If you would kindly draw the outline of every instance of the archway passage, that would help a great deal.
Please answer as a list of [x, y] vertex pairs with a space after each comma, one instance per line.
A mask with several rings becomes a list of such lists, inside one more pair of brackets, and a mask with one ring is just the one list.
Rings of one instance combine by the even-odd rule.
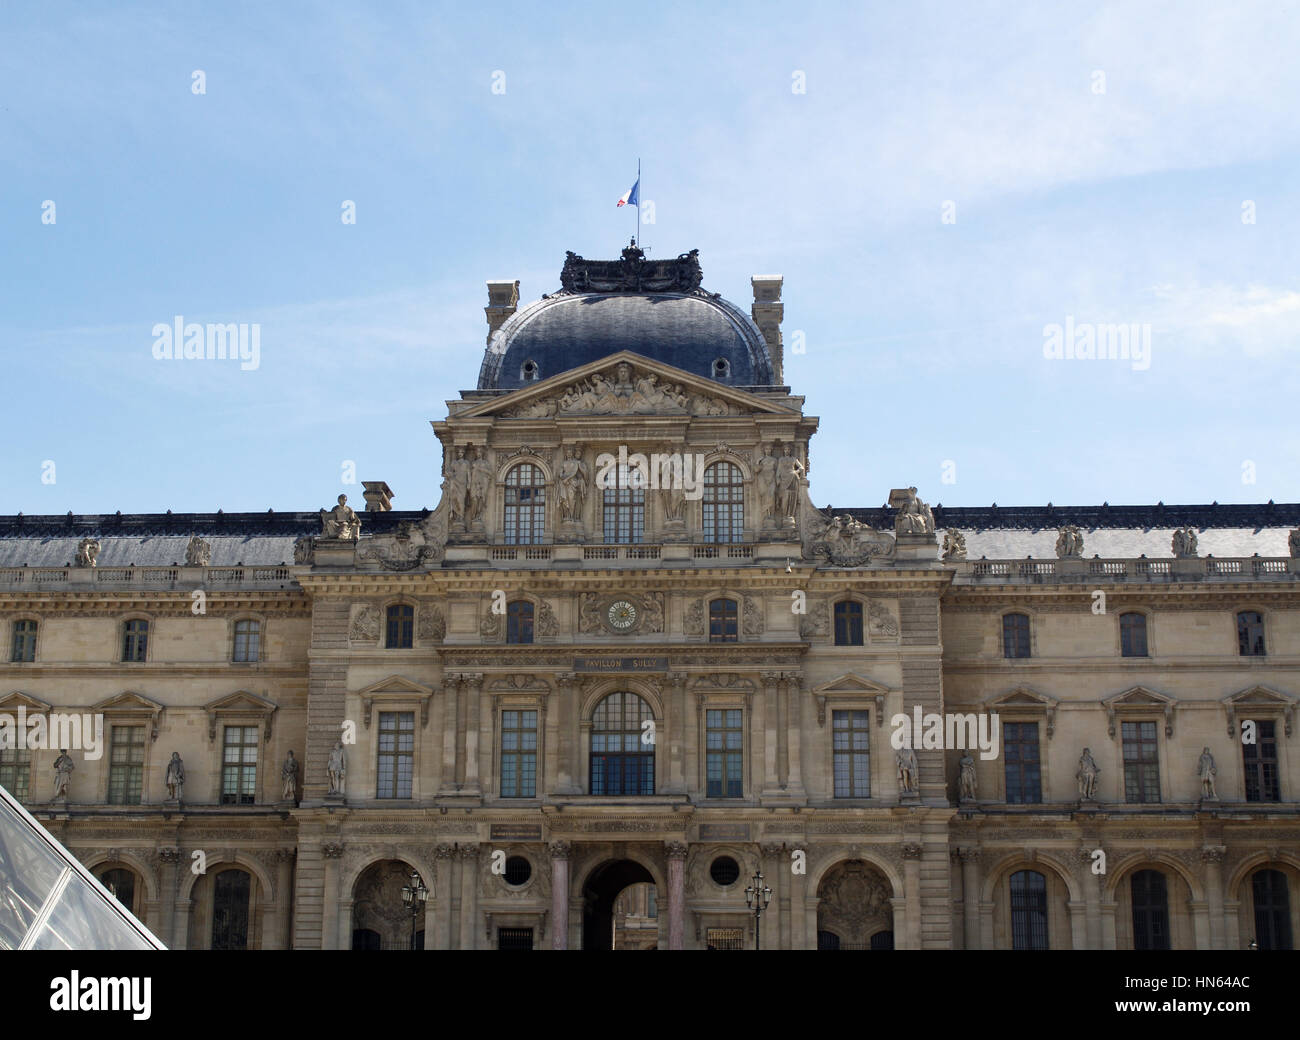
[[583, 888], [583, 950], [614, 950], [614, 909], [617, 898], [628, 886], [645, 883], [655, 885], [654, 878], [646, 868], [638, 863], [627, 859], [608, 862], [597, 868], [587, 880]]
[[415, 916], [415, 935], [412, 939], [412, 912], [404, 903], [402, 889], [409, 884], [413, 868], [401, 860], [386, 860], [372, 864], [358, 878], [353, 888], [352, 949], [407, 950], [424, 948], [424, 907], [420, 907]]
[[891, 884], [879, 870], [862, 860], [848, 860], [832, 868], [819, 882], [817, 916], [818, 948], [824, 950], [893, 949], [893, 917]]

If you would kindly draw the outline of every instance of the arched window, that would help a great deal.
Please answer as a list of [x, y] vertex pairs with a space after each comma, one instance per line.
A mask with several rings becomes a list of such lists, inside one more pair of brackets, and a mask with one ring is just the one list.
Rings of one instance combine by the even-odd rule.
[[603, 699], [593, 713], [591, 737], [590, 770], [590, 786], [592, 795], [646, 795], [654, 793], [654, 742], [643, 739], [651, 729], [643, 724], [654, 721], [649, 704], [632, 692], [615, 692]]
[[123, 662], [144, 662], [147, 658], [147, 648], [149, 621], [142, 619], [127, 620], [124, 627]]
[[709, 642], [733, 642], [738, 640], [738, 606], [736, 601], [728, 598], [720, 598], [709, 601]]
[[1028, 615], [1017, 613], [1011, 613], [1003, 616], [1003, 632], [1004, 654], [1005, 658], [1027, 658], [1031, 657], [1030, 648], [1030, 628]]
[[864, 645], [862, 603], [852, 600], [845, 600], [834, 603], [834, 644], [842, 646], [854, 645], [859, 646]]
[[1261, 950], [1289, 950], [1293, 949], [1287, 878], [1282, 872], [1271, 869], [1263, 869], [1255, 872], [1251, 879], [1255, 927], [1255, 941]]
[[870, 940], [870, 948], [873, 950], [894, 950], [894, 934], [892, 930], [886, 930], [875, 933]]
[[506, 639], [507, 643], [516, 644], [532, 644], [534, 637], [534, 605], [528, 600], [517, 600], [507, 604], [507, 616]]
[[233, 662], [257, 662], [260, 657], [260, 622], [253, 619], [236, 620], [234, 632]]
[[1048, 925], [1046, 879], [1043, 874], [1030, 870], [1020, 870], [1010, 876], [1010, 902], [1012, 933], [1012, 948], [1019, 950], [1048, 950]]
[[135, 874], [130, 870], [119, 868], [113, 868], [104, 871], [98, 875], [98, 879], [126, 910], [135, 913]]
[[1130, 884], [1132, 907], [1134, 950], [1170, 950], [1169, 924], [1166, 877], [1159, 870], [1142, 870], [1133, 873]]
[[37, 621], [24, 619], [13, 622], [13, 632], [11, 661], [17, 663], [35, 661]]
[[1147, 619], [1144, 614], [1137, 612], [1128, 612], [1120, 615], [1121, 650], [1122, 657], [1148, 657], [1147, 624]]
[[386, 648], [413, 648], [414, 608], [408, 604], [391, 604], [386, 611]]
[[614, 488], [606, 488], [603, 492], [603, 526], [604, 542], [611, 544], [640, 544], [644, 535], [645, 491], [639, 488], [635, 489], [624, 485]]
[[540, 468], [530, 463], [522, 463], [512, 468], [507, 475], [505, 485], [503, 535], [505, 544], [537, 544], [542, 542], [544, 535], [545, 493], [544, 476]]
[[243, 950], [248, 948], [249, 912], [251, 876], [242, 869], [228, 869], [216, 875], [214, 885], [211, 950]]
[[729, 543], [740, 542], [743, 537], [744, 508], [743, 503], [744, 490], [741, 469], [730, 462], [716, 462], [706, 468], [704, 473], [702, 503], [703, 540], [710, 543]]
[[1239, 645], [1239, 655], [1244, 656], [1265, 656], [1263, 616], [1257, 611], [1242, 611], [1237, 614], [1237, 621]]

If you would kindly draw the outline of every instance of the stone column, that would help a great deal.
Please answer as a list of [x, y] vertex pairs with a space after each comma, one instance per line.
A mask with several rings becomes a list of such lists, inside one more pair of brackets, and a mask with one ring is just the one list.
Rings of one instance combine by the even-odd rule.
[[669, 768], [668, 783], [665, 794], [682, 794], [686, 792], [684, 768], [684, 751], [689, 723], [685, 705], [685, 690], [686, 674], [672, 671], [665, 676], [665, 686], [667, 691], [668, 717]]
[[478, 949], [479, 927], [477, 908], [478, 866], [479, 848], [477, 844], [460, 845], [457, 850], [461, 866], [460, 949]]
[[1076, 944], [1075, 949], [1091, 949], [1095, 950], [1103, 948], [1101, 903], [1102, 891], [1105, 875], [1093, 873], [1093, 852], [1097, 850], [1105, 851], [1099, 842], [1087, 842], [1076, 852], [1084, 873], [1083, 889], [1085, 900], [1085, 928], [1083, 945]]
[[783, 864], [783, 846], [779, 843], [769, 842], [760, 845], [760, 868], [765, 878], [765, 884], [773, 890], [773, 896], [769, 911], [764, 914], [760, 937], [760, 949], [790, 949], [791, 887], [789, 883], [788, 871]]
[[459, 673], [444, 674], [443, 693], [443, 721], [442, 774], [439, 794], [444, 796], [455, 794], [457, 789], [456, 778], [458, 765], [457, 746], [459, 682]]
[[1207, 845], [1201, 849], [1201, 857], [1205, 865], [1205, 882], [1209, 921], [1210, 949], [1227, 949], [1226, 938], [1222, 868], [1222, 863], [1226, 853], [1226, 847], [1222, 845]]
[[296, 855], [296, 849], [274, 849], [273, 856], [276, 867], [276, 902], [271, 927], [272, 935], [263, 937], [262, 949], [291, 949], [291, 925], [290, 918], [293, 862]]
[[788, 778], [787, 787], [788, 793], [797, 797], [805, 797], [802, 780], [802, 738], [804, 693], [802, 675], [798, 672], [787, 672], [785, 688], [786, 706], [784, 727], [788, 741]]
[[426, 948], [444, 950], [451, 949], [451, 930], [453, 899], [453, 846], [448, 843], [438, 843], [433, 850], [434, 864], [433, 892], [430, 899], [433, 904], [434, 918], [432, 930], [426, 930]]
[[550, 843], [549, 850], [551, 857], [552, 911], [552, 950], [568, 950], [569, 871], [571, 851], [571, 844], [566, 841], [555, 841]]
[[904, 917], [905, 927], [905, 940], [900, 949], [921, 949], [921, 894], [920, 863], [924, 850], [920, 843], [908, 842], [903, 844], [901, 849], [904, 861], [904, 893], [906, 904]]
[[558, 690], [557, 719], [557, 742], [553, 753], [556, 757], [557, 794], [580, 794], [582, 790], [579, 780], [581, 774], [577, 743], [577, 725], [578, 703], [582, 688], [582, 681], [576, 672], [560, 672], [556, 677]]
[[465, 772], [464, 793], [476, 795], [481, 794], [479, 773], [480, 769], [480, 726], [483, 691], [483, 673], [465, 673], [462, 681], [467, 703], [467, 715], [465, 729]]
[[339, 948], [338, 906], [340, 899], [339, 887], [340, 879], [340, 861], [344, 851], [344, 844], [334, 841], [327, 841], [322, 844], [321, 851], [324, 858], [324, 877], [322, 919], [322, 949], [330, 950]]
[[806, 925], [807, 921], [806, 905], [807, 901], [807, 849], [800, 845], [796, 845], [786, 851], [791, 863], [795, 862], [792, 853], [799, 851], [806, 853], [802, 858], [804, 872], [791, 874], [791, 894], [790, 901], [791, 931], [790, 940], [792, 949], [810, 949]]
[[160, 892], [161, 926], [158, 935], [168, 946], [174, 949], [184, 948], [177, 945], [175, 924], [177, 909], [181, 902], [178, 890], [180, 849], [171, 845], [158, 848], [157, 853], [160, 863]]
[[958, 851], [962, 865], [962, 880], [963, 914], [965, 949], [972, 950], [981, 948], [980, 923], [980, 898], [981, 876], [980, 864], [981, 850], [977, 847], [960, 847]]
[[664, 845], [667, 858], [669, 897], [669, 950], [683, 950], [685, 913], [684, 900], [684, 865], [689, 847], [683, 842], [669, 842]]
[[[778, 757], [778, 736], [779, 726], [778, 687], [782, 672], [763, 671], [761, 675], [763, 686], [763, 695], [759, 702], [759, 724], [758, 731], [762, 736], [762, 781], [758, 788], [763, 795], [774, 795], [779, 792]], [[756, 762], [761, 760], [755, 755]]]

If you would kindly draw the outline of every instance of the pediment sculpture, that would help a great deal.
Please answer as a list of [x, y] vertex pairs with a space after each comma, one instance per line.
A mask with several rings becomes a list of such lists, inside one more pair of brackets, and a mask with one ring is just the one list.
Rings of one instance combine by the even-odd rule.
[[873, 559], [891, 557], [895, 547], [895, 537], [865, 524], [846, 514], [826, 517], [819, 513], [815, 516], [822, 523], [813, 529], [806, 554], [813, 557], [823, 557], [835, 566], [852, 567], [868, 563]]
[[617, 363], [611, 371], [597, 372], [555, 394], [543, 397], [502, 413], [502, 418], [547, 418], [559, 415], [584, 414], [687, 414], [697, 416], [716, 416], [736, 414], [736, 410], [721, 398], [689, 392], [681, 384], [661, 382], [655, 373], [637, 369], [626, 361]]

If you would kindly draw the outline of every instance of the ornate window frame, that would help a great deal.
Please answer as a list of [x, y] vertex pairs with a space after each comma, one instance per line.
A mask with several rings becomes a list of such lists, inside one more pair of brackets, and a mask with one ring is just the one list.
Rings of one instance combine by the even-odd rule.
[[274, 716], [279, 707], [276, 702], [250, 691], [241, 689], [209, 701], [202, 707], [208, 719], [208, 739], [211, 755], [215, 756], [216, 767], [213, 771], [211, 798], [213, 804], [221, 804], [223, 766], [224, 730], [226, 726], [255, 726], [259, 729], [257, 778], [255, 788], [254, 805], [266, 804], [265, 787], [267, 780], [267, 754], [273, 731]]
[[[363, 727], [373, 731], [365, 757], [365, 775], [357, 781], [377, 804], [405, 804], [418, 802], [423, 797], [421, 780], [427, 772], [429, 783], [436, 788], [437, 779], [422, 763], [427, 752], [424, 746], [434, 692], [433, 688], [399, 675], [390, 675], [360, 690], [349, 692], [348, 699], [357, 698]], [[378, 721], [375, 712], [413, 712], [415, 724], [412, 769], [412, 786], [410, 798], [378, 798]]]
[[[547, 736], [547, 705], [552, 692], [550, 684], [532, 675], [512, 675], [494, 678], [488, 682], [487, 690], [491, 699], [491, 766], [489, 776], [481, 778], [485, 796], [499, 802], [502, 806], [526, 806], [540, 801], [546, 794]], [[533, 796], [505, 798], [501, 793], [501, 766], [503, 754], [502, 713], [508, 710], [537, 712], [535, 790]], [[538, 862], [535, 855], [528, 855], [534, 866], [533, 879], [537, 877]], [[520, 891], [532, 884], [531, 880], [521, 887], [510, 891]]]
[[1006, 798], [1005, 745], [1003, 732], [999, 730], [998, 739], [1004, 753], [999, 756], [1002, 768], [989, 771], [998, 778], [993, 786], [999, 803], [1013, 805], [1043, 805], [1051, 803], [1050, 776], [1050, 745], [1055, 731], [1057, 711], [1060, 703], [1058, 699], [1022, 684], [1002, 692], [990, 695], [979, 706], [986, 713], [997, 714], [999, 727], [1004, 723], [1037, 723], [1040, 727], [1039, 735], [1040, 803], [1008, 803]]
[[97, 783], [97, 803], [107, 804], [112, 761], [112, 730], [114, 726], [144, 726], [146, 733], [142, 766], [143, 780], [140, 805], [151, 804], [149, 780], [153, 772], [153, 748], [159, 735], [160, 719], [166, 708], [163, 704], [137, 692], [128, 690], [108, 697], [91, 706], [90, 713], [104, 716], [105, 756]]

